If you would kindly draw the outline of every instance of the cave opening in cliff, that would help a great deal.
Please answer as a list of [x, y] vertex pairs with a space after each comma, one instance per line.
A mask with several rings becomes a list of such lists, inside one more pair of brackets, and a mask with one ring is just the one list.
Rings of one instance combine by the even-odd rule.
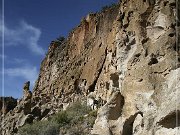
[[123, 130], [122, 135], [133, 135], [133, 124], [137, 115], [140, 114], [142, 116], [144, 115], [142, 114], [144, 113], [140, 112], [138, 113], [137, 113], [129, 117], [125, 122], [123, 126]]
[[110, 80], [114, 81], [113, 82], [113, 86], [119, 88], [119, 77], [118, 73], [115, 73], [110, 75]]
[[180, 127], [180, 111], [174, 111], [174, 112], [169, 114], [162, 119], [159, 123], [159, 125], [163, 126], [164, 127], [169, 129], [170, 128], [175, 129], [173, 128]]
[[95, 90], [95, 88], [96, 82], [93, 82], [93, 84], [89, 86], [89, 92], [94, 92]]
[[123, 127], [123, 131], [122, 135], [133, 135], [133, 125], [135, 118], [134, 114], [133, 116], [132, 116], [128, 119], [126, 120]]

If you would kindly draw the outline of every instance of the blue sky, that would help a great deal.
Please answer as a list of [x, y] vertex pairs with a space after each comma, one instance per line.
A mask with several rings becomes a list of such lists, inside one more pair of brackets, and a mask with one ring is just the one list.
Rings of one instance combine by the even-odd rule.
[[[22, 88], [25, 81], [31, 81], [31, 90], [33, 87], [34, 83], [37, 78], [39, 71], [40, 64], [46, 53], [50, 42], [60, 36], [67, 36], [70, 31], [80, 23], [81, 18], [85, 16], [90, 12], [95, 12], [100, 10], [102, 6], [108, 5], [112, 3], [117, 3], [118, 0], [5, 0], [5, 23], [4, 27], [5, 43], [5, 54], [3, 57], [1, 52], [0, 55], [0, 62], [2, 65], [2, 57], [5, 61], [5, 69], [4, 76], [5, 74], [4, 92], [5, 96], [12, 96], [19, 99], [22, 95]], [[1, 11], [0, 24], [1, 24], [0, 31], [2, 33], [2, 12]], [[2, 76], [0, 79], [0, 84], [2, 87]], [[2, 53], [2, 42], [0, 45], [1, 46], [0, 50]], [[2, 97], [2, 89], [0, 95]], [[2, 67], [1, 69], [1, 75], [2, 73]], [[2, 39], [2, 34], [1, 35], [1, 41]], [[1, 7], [2, 9], [2, 2]]]

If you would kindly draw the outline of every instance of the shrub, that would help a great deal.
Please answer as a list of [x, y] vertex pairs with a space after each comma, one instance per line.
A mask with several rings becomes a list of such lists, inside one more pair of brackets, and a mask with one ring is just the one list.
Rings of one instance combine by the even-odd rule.
[[92, 117], [97, 117], [97, 110], [93, 110], [89, 112], [89, 116]]
[[20, 128], [18, 132], [19, 135], [58, 135], [59, 133], [59, 125], [57, 123], [50, 121], [41, 121], [37, 122], [34, 122], [32, 125], [28, 124]]
[[84, 103], [82, 104], [81, 102], [77, 102], [68, 107], [66, 111], [62, 111], [53, 116], [47, 121], [43, 121], [35, 122], [32, 124], [28, 124], [20, 128], [18, 132], [19, 134], [20, 135], [58, 135], [59, 133], [64, 134], [68, 133], [70, 135], [85, 135], [89, 132], [93, 125], [97, 115], [97, 111], [93, 110]]
[[94, 110], [90, 111], [87, 118], [86, 117], [86, 121], [87, 121], [89, 126], [92, 127], [93, 127], [94, 124], [97, 117], [97, 110]]
[[77, 126], [79, 125], [75, 126], [74, 126], [69, 129], [68, 132], [69, 135], [87, 135], [87, 133], [85, 133], [84, 128], [81, 126]]
[[60, 45], [64, 42], [65, 38], [62, 36], [59, 37], [55, 40], [53, 42], [58, 45]]
[[82, 103], [79, 101], [76, 102], [72, 105], [67, 108], [68, 115], [74, 117], [78, 116], [82, 116], [89, 113], [91, 110], [91, 108], [84, 103]]
[[105, 11], [111, 8], [113, 8], [117, 6], [117, 4], [113, 3], [111, 5], [105, 6], [102, 7], [102, 11]]
[[54, 116], [53, 117], [51, 120], [52, 121], [58, 123], [60, 127], [66, 125], [70, 123], [71, 119], [68, 115], [66, 111], [62, 111], [58, 113]]
[[65, 37], [61, 36], [57, 38], [56, 41], [63, 42], [65, 39]]

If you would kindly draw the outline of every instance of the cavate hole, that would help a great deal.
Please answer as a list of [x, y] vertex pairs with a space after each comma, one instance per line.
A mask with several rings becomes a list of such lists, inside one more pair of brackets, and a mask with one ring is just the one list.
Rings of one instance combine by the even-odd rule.
[[145, 57], [149, 56], [148, 55], [148, 50], [146, 48], [145, 53]]
[[169, 35], [170, 37], [174, 37], [175, 35], [175, 33], [170, 33]]
[[140, 42], [143, 44], [144, 44], [150, 39], [148, 38], [144, 39]]
[[113, 82], [113, 86], [119, 88], [119, 77], [118, 73], [115, 73], [110, 75], [110, 80], [114, 81]]
[[137, 80], [138, 82], [142, 82], [144, 80], [142, 78]]
[[133, 135], [133, 124], [135, 119], [137, 115], [137, 114], [141, 114], [142, 116], [144, 115], [140, 112], [141, 113], [136, 113], [136, 114], [129, 117], [125, 122], [123, 126], [123, 130], [122, 135]]
[[95, 87], [96, 83], [94, 83], [90, 85], [89, 88], [89, 92], [94, 92], [95, 91]]
[[110, 86], [110, 85], [107, 81], [106, 83], [106, 89], [109, 90]]
[[129, 45], [133, 45], [137, 43], [136, 42], [135, 37], [129, 44]]
[[130, 44], [129, 46], [128, 44], [125, 49], [125, 51], [129, 51], [131, 48]]
[[80, 92], [79, 83], [79, 79], [76, 79], [74, 83], [74, 90], [76, 94], [79, 94]]
[[157, 64], [158, 62], [159, 61], [155, 58], [151, 58], [148, 64], [149, 65]]
[[74, 79], [74, 76], [71, 76], [71, 79]]
[[165, 1], [164, 4], [164, 6], [167, 6], [168, 1]]
[[171, 28], [175, 29], [176, 25], [175, 24], [171, 24]]
[[125, 29], [129, 26], [129, 25], [128, 23], [123, 26]]
[[125, 103], [124, 98], [121, 94], [118, 94], [115, 100], [115, 106], [111, 107], [109, 113], [108, 119], [111, 120], [116, 120], [121, 116], [123, 105], [124, 107], [124, 101]]
[[123, 20], [125, 16], [125, 12], [124, 11], [120, 17], [120, 20]]
[[177, 111], [173, 112], [164, 117], [159, 123], [158, 121], [158, 124], [166, 128], [172, 128], [173, 129], [177, 127], [180, 127], [180, 111], [175, 112]]
[[102, 45], [102, 42], [99, 46], [99, 49]]
[[115, 50], [112, 54], [112, 57], [116, 57], [116, 52]]
[[135, 57], [139, 57], [141, 54], [142, 53], [139, 53], [135, 54]]
[[177, 5], [175, 4], [177, 3], [174, 2], [170, 3], [171, 8], [172, 7], [175, 7]]

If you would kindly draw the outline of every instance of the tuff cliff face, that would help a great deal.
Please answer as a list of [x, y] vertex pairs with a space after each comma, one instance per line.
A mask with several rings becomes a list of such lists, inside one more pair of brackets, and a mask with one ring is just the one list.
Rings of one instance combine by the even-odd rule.
[[17, 131], [18, 128], [26, 123], [30, 123], [36, 120], [42, 120], [59, 111], [66, 108], [70, 103], [80, 99], [87, 98], [87, 103], [94, 108], [98, 108], [98, 115], [91, 134], [120, 135], [175, 135], [179, 130], [180, 124], [176, 122], [180, 117], [180, 101], [178, 100], [179, 92], [180, 69], [179, 64], [180, 61], [178, 39], [179, 23], [175, 20], [177, 13], [175, 0], [123, 0], [118, 4], [104, 10], [100, 13], [90, 14], [85, 18], [81, 20], [81, 24], [70, 33], [67, 39], [60, 41], [51, 43], [49, 50], [45, 58], [41, 64], [40, 73], [32, 94], [29, 92], [28, 83], [25, 84], [24, 89], [25, 96], [18, 103], [15, 109], [5, 115], [2, 128], [4, 134], [11, 134]]
[[131, 0], [122, 2], [119, 11], [120, 21], [116, 29], [116, 37], [114, 40], [115, 55], [113, 58], [113, 51], [107, 54], [108, 60], [105, 61], [105, 65], [96, 85], [95, 94], [101, 97], [108, 102], [103, 107], [99, 109], [99, 114], [93, 129], [92, 133], [99, 133], [104, 131], [104, 134], [117, 134], [128, 135], [133, 134], [138, 135], [151, 134], [169, 134], [176, 134], [178, 130], [179, 124], [177, 124], [175, 119], [178, 119], [180, 106], [178, 99], [179, 82], [179, 47], [176, 43], [177, 37], [176, 39], [175, 27], [177, 31], [175, 19], [176, 12], [175, 8], [175, 1], [146, 1], [136, 1]]

